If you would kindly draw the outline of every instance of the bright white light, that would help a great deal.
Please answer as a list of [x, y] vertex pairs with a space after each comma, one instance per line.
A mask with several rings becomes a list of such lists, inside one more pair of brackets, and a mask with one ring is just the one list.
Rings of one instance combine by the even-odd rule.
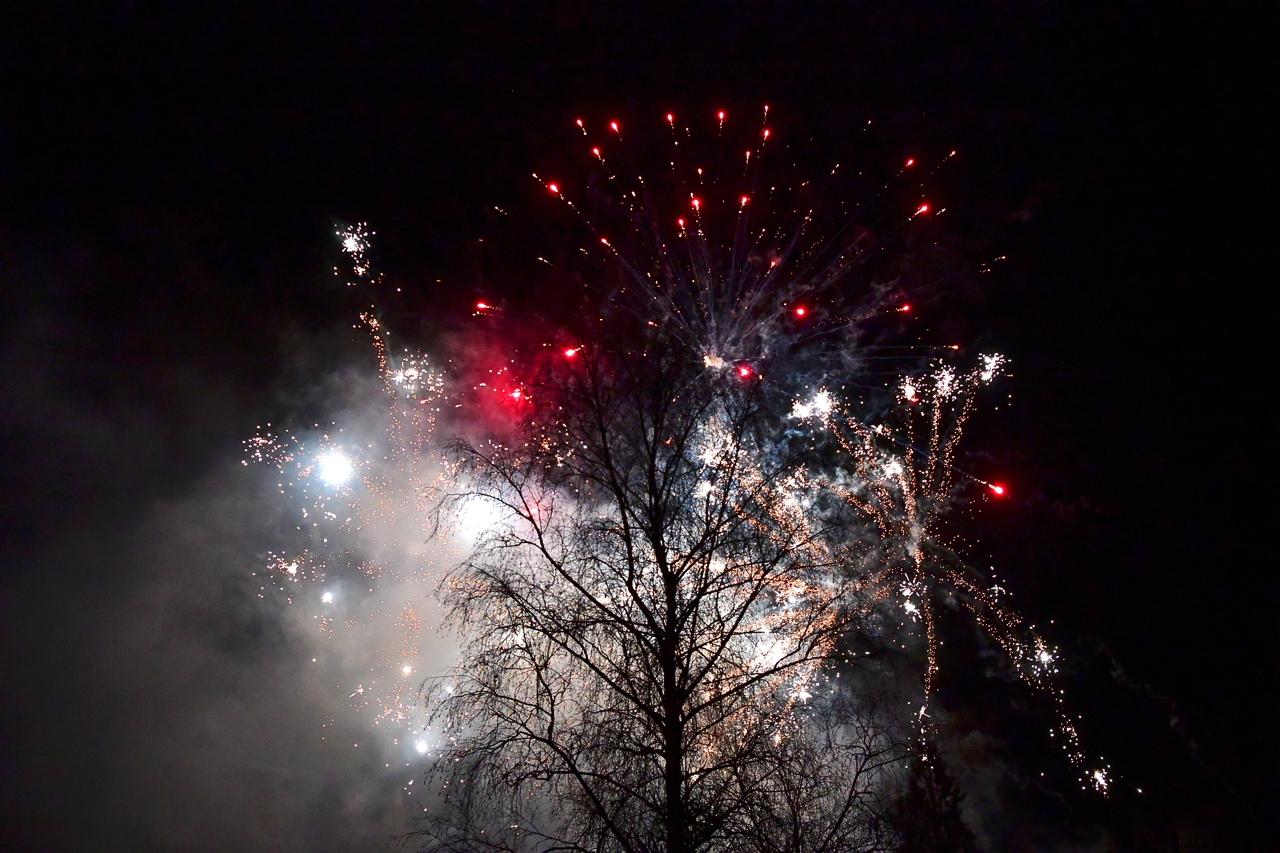
[[790, 416], [795, 419], [800, 419], [817, 416], [824, 419], [832, 410], [834, 403], [829, 392], [825, 389], [820, 389], [811, 399], [803, 403], [797, 401], [794, 405]]
[[461, 538], [473, 542], [482, 537], [484, 533], [499, 523], [505, 517], [501, 507], [495, 501], [476, 495], [467, 500], [460, 509], [457, 524], [457, 531]]
[[334, 594], [330, 591], [326, 591], [321, 597], [322, 603], [332, 603], [334, 599]]
[[343, 453], [336, 451], [329, 451], [316, 459], [320, 478], [331, 486], [339, 486], [347, 482], [354, 475], [354, 469], [350, 460]]
[[758, 672], [763, 672], [771, 670], [781, 662], [787, 653], [785, 644], [769, 632], [765, 632], [763, 638], [757, 642], [757, 654], [752, 663], [753, 669]]
[[415, 744], [415, 748], [419, 754], [426, 754], [428, 750], [428, 744], [423, 740], [418, 740]]
[[981, 358], [982, 366], [980, 376], [982, 382], [990, 382], [998, 370], [1002, 367], [1006, 360], [1002, 355], [998, 354], [982, 355]]
[[948, 399], [957, 393], [957, 376], [954, 369], [947, 367], [939, 370], [936, 375], [936, 390], [939, 397], [943, 399]]

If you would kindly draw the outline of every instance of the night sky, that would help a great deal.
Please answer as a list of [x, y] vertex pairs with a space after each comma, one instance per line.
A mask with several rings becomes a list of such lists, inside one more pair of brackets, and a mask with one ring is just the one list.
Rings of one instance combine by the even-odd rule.
[[[1023, 610], [1089, 667], [1119, 668], [1090, 720], [1118, 771], [1158, 792], [1142, 826], [1173, 826], [1227, 849], [1276, 831], [1277, 699], [1274, 460], [1269, 292], [1275, 285], [1274, 161], [1262, 118], [1273, 105], [1275, 7], [1260, 3], [930, 3], [468, 4], [49, 3], [0, 27], [0, 272], [3, 283], [0, 408], [3, 817], [0, 844], [6, 850], [380, 850], [411, 816], [376, 749], [348, 750], [357, 727], [320, 742], [317, 722], [337, 700], [302, 664], [311, 646], [292, 614], [258, 598], [252, 574], [289, 522], [264, 479], [241, 467], [243, 440], [284, 411], [331, 417], [348, 403], [340, 378], [372, 367], [367, 345], [351, 327], [358, 301], [334, 279], [335, 223], [370, 222], [381, 268], [405, 292], [398, 323], [425, 343], [465, 320], [475, 292], [534, 302], [528, 285], [478, 248], [497, 205], [533, 217], [529, 175], [575, 160], [574, 118], [659, 126], [663, 114], [755, 116], [768, 103], [779, 135], [816, 171], [852, 151], [871, 169], [958, 150], [935, 190], [955, 213], [949, 238], [967, 260], [1008, 255], [988, 277], [963, 277], [920, 320], [1010, 357], [1012, 405], [979, 412], [967, 444], [1009, 482], [1011, 499], [972, 514], [965, 553], [1001, 572]], [[871, 119], [875, 142], [851, 144]]]

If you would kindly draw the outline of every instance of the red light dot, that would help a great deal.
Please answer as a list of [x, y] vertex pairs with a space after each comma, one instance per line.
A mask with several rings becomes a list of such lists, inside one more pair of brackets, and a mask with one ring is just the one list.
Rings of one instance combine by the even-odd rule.
[[477, 310], [486, 310], [489, 306], [484, 302], [477, 302], [476, 305]]
[[770, 132], [767, 128], [763, 132], [763, 138], [766, 139], [770, 136]]
[[610, 123], [610, 126], [613, 131], [618, 132], [619, 130], [619, 124], [615, 121]]
[[914, 159], [908, 159], [906, 162], [905, 166], [908, 167], [912, 166], [914, 163]]
[[749, 202], [749, 197], [745, 195], [741, 197], [741, 205], [744, 206]]
[[740, 377], [745, 378], [750, 377], [752, 373], [752, 369], [746, 365], [741, 365], [736, 369]]
[[584, 123], [582, 119], [578, 119], [577, 118], [576, 123], [580, 128], [584, 127]]
[[559, 190], [558, 185], [554, 183], [550, 183], [546, 186], [550, 192], [558, 194]]
[[915, 213], [918, 215], [925, 213], [929, 210], [929, 206], [926, 204], [922, 204]]
[[668, 113], [666, 117], [669, 123], [673, 123], [674, 119], [674, 118], [673, 114]]
[[719, 111], [718, 114], [718, 120], [722, 122], [725, 118], [725, 114], [726, 115], [724, 111]]
[[803, 317], [806, 313], [806, 309], [803, 307], [797, 307], [795, 310], [795, 314], [799, 317]]
[[576, 356], [578, 351], [574, 348], [568, 348], [563, 351], [564, 356], [567, 358], [572, 358]]
[[692, 198], [692, 206], [696, 209], [700, 209], [700, 200], [696, 198]]
[[685, 225], [684, 219], [678, 219], [677, 222], [678, 226], [682, 229]]
[[1001, 485], [996, 484], [992, 484], [990, 487], [992, 492], [997, 495], [1005, 495], [1005, 488]]
[[509, 396], [513, 399], [518, 400], [522, 397], [522, 392], [518, 389], [510, 392]]
[[905, 313], [910, 312], [911, 308], [911, 304], [903, 304], [898, 310]]

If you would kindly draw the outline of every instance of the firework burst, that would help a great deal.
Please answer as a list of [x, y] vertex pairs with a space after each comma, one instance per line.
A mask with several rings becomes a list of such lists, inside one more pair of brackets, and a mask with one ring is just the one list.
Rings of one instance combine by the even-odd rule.
[[[473, 314], [506, 324], [511, 339], [540, 335], [532, 357], [516, 355], [461, 384], [417, 352], [393, 348], [375, 307], [361, 317], [377, 354], [387, 424], [378, 440], [342, 441], [340, 427], [315, 435], [261, 433], [246, 443], [249, 461], [275, 466], [311, 530], [309, 548], [270, 557], [264, 573], [282, 584], [325, 584], [317, 604], [335, 605], [335, 577], [347, 575], [375, 590], [385, 577], [412, 589], [392, 606], [381, 600], [353, 619], [317, 614], [324, 633], [381, 621], [379, 664], [348, 696], [356, 707], [405, 727], [405, 746], [430, 757], [482, 724], [474, 671], [450, 675], [439, 708], [421, 708], [415, 689], [428, 595], [440, 580], [420, 544], [433, 535], [441, 558], [475, 568], [495, 549], [544, 550], [558, 518], [600, 510], [601, 496], [561, 471], [580, 470], [590, 449], [566, 416], [567, 390], [600, 388], [598, 371], [618, 371], [620, 353], [678, 352], [696, 368], [680, 381], [713, 389], [682, 438], [654, 448], [688, 474], [676, 490], [683, 505], [749, 528], [786, 554], [767, 571], [731, 548], [689, 546], [680, 581], [708, 601], [712, 621], [736, 619], [733, 635], [700, 677], [709, 722], [690, 771], [699, 778], [736, 749], [735, 742], [762, 725], [781, 748], [823, 696], [834, 696], [840, 638], [854, 631], [885, 648], [921, 643], [920, 690], [910, 718], [919, 737], [932, 736], [930, 706], [939, 672], [937, 609], [942, 599], [957, 601], [1007, 656], [1017, 676], [1049, 697], [1059, 715], [1055, 734], [1087, 785], [1106, 793], [1109, 769], [1087, 758], [1053, 681], [1059, 654], [1001, 600], [1001, 591], [938, 544], [943, 513], [978, 490], [1000, 497], [1005, 489], [957, 467], [961, 437], [981, 387], [998, 380], [1006, 361], [998, 354], [980, 354], [966, 366], [959, 347], [863, 345], [869, 327], [903, 321], [934, 282], [904, 284], [883, 261], [914, 222], [941, 213], [923, 199], [921, 170], [912, 159], [875, 184], [857, 208], [832, 199], [839, 168], [817, 182], [778, 175], [768, 160], [776, 147], [766, 112], [749, 142], [706, 153], [693, 133], [668, 116], [662, 175], [654, 176], [612, 165], [647, 156], [627, 148], [618, 122], [609, 122], [596, 141], [585, 120], [578, 123], [589, 150], [587, 176], [580, 181], [534, 176], [569, 215], [578, 236], [561, 256], [564, 274], [587, 287], [589, 310], [566, 322], [537, 322], [482, 299]], [[450, 581], [473, 661], [508, 661], [513, 673], [554, 668], [555, 655], [538, 646], [537, 629], [518, 608], [475, 613], [457, 590], [479, 582], [464, 572]], [[578, 605], [615, 619], [641, 619], [647, 602], [662, 597], [662, 574], [627, 578], [598, 572], [577, 577]], [[475, 403], [502, 407], [515, 429], [481, 439], [470, 467], [446, 460], [439, 418]], [[372, 231], [359, 224], [338, 232], [356, 284], [377, 285], [369, 259]], [[506, 589], [538, 590], [557, 579], [528, 563]], [[626, 514], [601, 510], [588, 527], [605, 540]], [[711, 699], [737, 692], [745, 700], [726, 710]], [[459, 714], [458, 684], [473, 707]], [[751, 399], [751, 418], [741, 416], [742, 399]]]

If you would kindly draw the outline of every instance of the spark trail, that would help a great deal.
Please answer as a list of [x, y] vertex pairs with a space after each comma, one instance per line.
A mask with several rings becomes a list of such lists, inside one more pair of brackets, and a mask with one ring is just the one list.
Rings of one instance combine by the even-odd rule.
[[[1056, 735], [1085, 785], [1106, 793], [1109, 768], [1087, 756], [1054, 681], [1058, 653], [1001, 599], [1002, 591], [939, 544], [943, 513], [981, 491], [1001, 497], [1005, 488], [957, 468], [961, 437], [981, 388], [999, 379], [1006, 360], [984, 353], [966, 367], [960, 347], [864, 343], [871, 327], [904, 321], [939, 282], [906, 280], [891, 266], [895, 251], [914, 224], [943, 212], [923, 196], [927, 178], [956, 154], [952, 151], [927, 170], [910, 158], [883, 179], [861, 181], [863, 202], [847, 207], [839, 166], [817, 182], [779, 173], [769, 158], [780, 145], [768, 126], [768, 110], [747, 144], [723, 142], [726, 116], [717, 114], [717, 143], [709, 147], [668, 114], [666, 141], [629, 148], [618, 121], [607, 122], [596, 140], [586, 120], [576, 122], [588, 147], [586, 176], [533, 176], [569, 215], [562, 272], [584, 285], [592, 311], [571, 320], [546, 316], [533, 325], [489, 300], [475, 302], [474, 314], [510, 324], [513, 339], [545, 337], [464, 387], [418, 352], [392, 348], [375, 306], [361, 317], [377, 354], [385, 421], [381, 435], [347, 440], [339, 423], [326, 431], [257, 436], [247, 443], [251, 460], [279, 468], [282, 492], [294, 499], [310, 535], [310, 547], [270, 559], [265, 573], [281, 584], [314, 585], [318, 629], [330, 634], [380, 622], [369, 641], [381, 644], [367, 682], [349, 686], [353, 707], [378, 723], [402, 726], [406, 747], [428, 756], [438, 751], [448, 720], [433, 722], [418, 698], [420, 637], [439, 622], [432, 595], [441, 577], [434, 565], [456, 563], [511, 521], [484, 492], [444, 459], [440, 417], [478, 400], [499, 401], [518, 425], [544, 401], [547, 371], [584, 370], [592, 361], [592, 342], [620, 322], [670, 338], [698, 355], [701, 371], [748, 386], [763, 400], [762, 435], [749, 449], [723, 430], [724, 412], [710, 409], [694, 431], [702, 476], [689, 496], [705, 502], [720, 494], [726, 507], [764, 506], [764, 523], [805, 543], [807, 574], [775, 589], [776, 605], [751, 611], [753, 639], [737, 650], [740, 679], [769, 670], [763, 689], [786, 694], [790, 709], [828, 691], [837, 638], [833, 633], [785, 665], [797, 646], [788, 632], [813, 631], [813, 619], [838, 621], [887, 648], [923, 647], [914, 724], [922, 738], [931, 733], [930, 705], [938, 675], [937, 607], [943, 599], [958, 601], [1023, 681], [1046, 697], [1057, 711]], [[377, 277], [368, 256], [374, 232], [362, 224], [338, 233], [355, 282], [376, 292]], [[399, 590], [394, 603], [369, 593], [361, 614], [331, 615], [341, 577], [375, 590], [387, 578]], [[710, 555], [702, 568], [731, 582], [740, 568]], [[443, 528], [431, 519], [442, 495], [459, 495]], [[637, 160], [665, 163], [657, 174], [613, 165]], [[511, 451], [510, 436], [489, 438], [495, 455]], [[540, 509], [514, 513], [536, 529]], [[573, 448], [564, 445], [558, 462], [572, 465]], [[780, 739], [793, 723], [773, 720]], [[557, 443], [534, 430], [525, 440]]]

